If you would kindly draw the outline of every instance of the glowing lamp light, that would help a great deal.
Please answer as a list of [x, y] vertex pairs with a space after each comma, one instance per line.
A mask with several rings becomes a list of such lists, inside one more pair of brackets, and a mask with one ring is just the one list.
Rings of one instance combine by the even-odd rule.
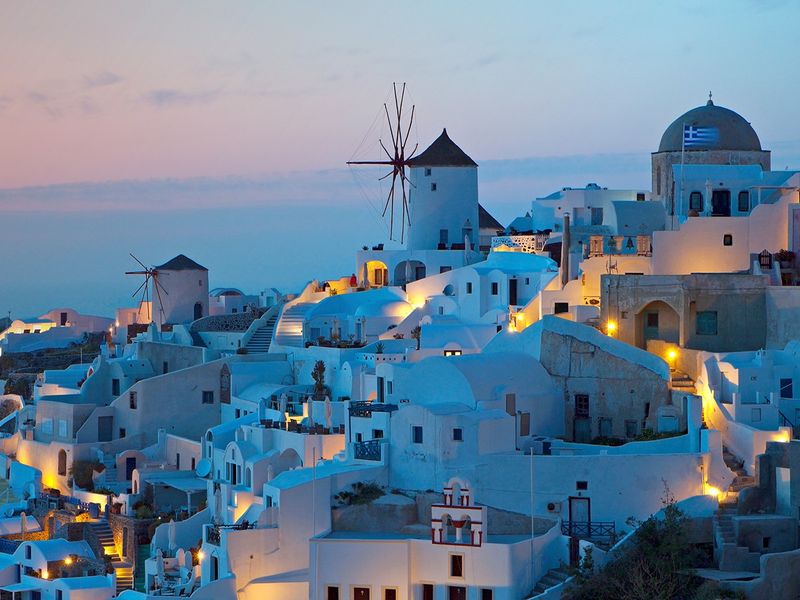
[[69, 556], [64, 559], [64, 561], [65, 565], [69, 566], [70, 565], [73, 563], [73, 559]]
[[615, 334], [617, 330], [617, 324], [614, 320], [609, 320], [606, 325], [606, 329], [607, 335], [611, 336], [615, 335]]
[[670, 362], [672, 362], [676, 359], [678, 354], [677, 352], [674, 348], [670, 348], [667, 353], [667, 357]]
[[708, 495], [717, 498], [722, 494], [721, 490], [718, 488], [707, 484], [706, 495]]
[[43, 571], [42, 569], [41, 575], [42, 579], [49, 579], [49, 571], [45, 569]]
[[201, 550], [197, 552], [197, 557], [198, 561], [200, 561], [204, 560], [205, 556], [205, 553]]

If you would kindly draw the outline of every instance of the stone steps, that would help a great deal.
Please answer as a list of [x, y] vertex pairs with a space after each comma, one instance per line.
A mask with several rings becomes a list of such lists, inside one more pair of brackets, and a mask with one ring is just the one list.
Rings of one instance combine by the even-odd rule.
[[534, 596], [543, 593], [550, 588], [560, 584], [570, 577], [569, 573], [566, 572], [563, 567], [557, 569], [553, 569], [549, 571], [539, 580], [534, 588]]

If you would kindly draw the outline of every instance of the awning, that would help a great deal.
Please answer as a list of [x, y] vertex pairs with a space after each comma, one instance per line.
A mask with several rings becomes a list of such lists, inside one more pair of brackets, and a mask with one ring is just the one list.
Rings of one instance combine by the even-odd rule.
[[40, 590], [43, 589], [42, 585], [38, 584], [22, 582], [23, 583], [8, 584], [10, 585], [0, 586], [0, 590], [11, 592], [20, 592]]

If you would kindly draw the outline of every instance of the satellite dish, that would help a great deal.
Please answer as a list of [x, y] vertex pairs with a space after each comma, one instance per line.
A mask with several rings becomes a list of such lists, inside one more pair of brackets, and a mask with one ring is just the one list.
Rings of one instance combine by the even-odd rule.
[[209, 459], [203, 458], [198, 462], [196, 467], [195, 472], [198, 477], [204, 478], [209, 476], [211, 472], [212, 467], [211, 463]]

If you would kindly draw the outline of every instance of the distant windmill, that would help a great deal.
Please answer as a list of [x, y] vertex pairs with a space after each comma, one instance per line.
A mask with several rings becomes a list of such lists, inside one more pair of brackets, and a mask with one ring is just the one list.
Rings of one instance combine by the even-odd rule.
[[391, 185], [383, 208], [382, 217], [388, 212], [390, 224], [389, 237], [393, 240], [395, 213], [394, 203], [398, 186], [401, 195], [400, 236], [401, 244], [404, 240], [405, 224], [410, 225], [410, 217], [406, 187], [406, 181], [411, 185], [410, 181], [406, 175], [406, 169], [410, 160], [416, 151], [417, 145], [406, 155], [406, 148], [414, 120], [415, 106], [412, 105], [407, 127], [403, 125], [403, 107], [407, 85], [403, 82], [399, 98], [397, 91], [397, 84], [393, 83], [394, 106], [393, 116], [384, 102], [384, 110], [391, 138], [391, 151], [387, 148], [382, 139], [378, 140], [386, 156], [385, 160], [352, 160], [347, 162], [348, 165], [383, 165], [391, 167], [391, 171], [378, 180], [384, 180], [391, 176]]
[[[144, 275], [144, 281], [131, 296], [136, 297], [141, 290], [142, 294], [139, 306], [139, 315], [141, 315], [141, 308], [143, 303], [150, 302], [151, 294], [149, 289], [152, 284], [153, 291], [152, 295], [153, 299], [158, 298], [159, 310], [159, 328], [163, 323], [164, 316], [163, 303], [161, 293], [168, 295], [168, 293], [158, 280], [158, 270], [144, 265], [137, 257], [130, 253], [130, 256], [142, 267], [143, 271], [131, 271], [124, 273], [127, 275]], [[152, 319], [152, 307], [150, 318]]]

